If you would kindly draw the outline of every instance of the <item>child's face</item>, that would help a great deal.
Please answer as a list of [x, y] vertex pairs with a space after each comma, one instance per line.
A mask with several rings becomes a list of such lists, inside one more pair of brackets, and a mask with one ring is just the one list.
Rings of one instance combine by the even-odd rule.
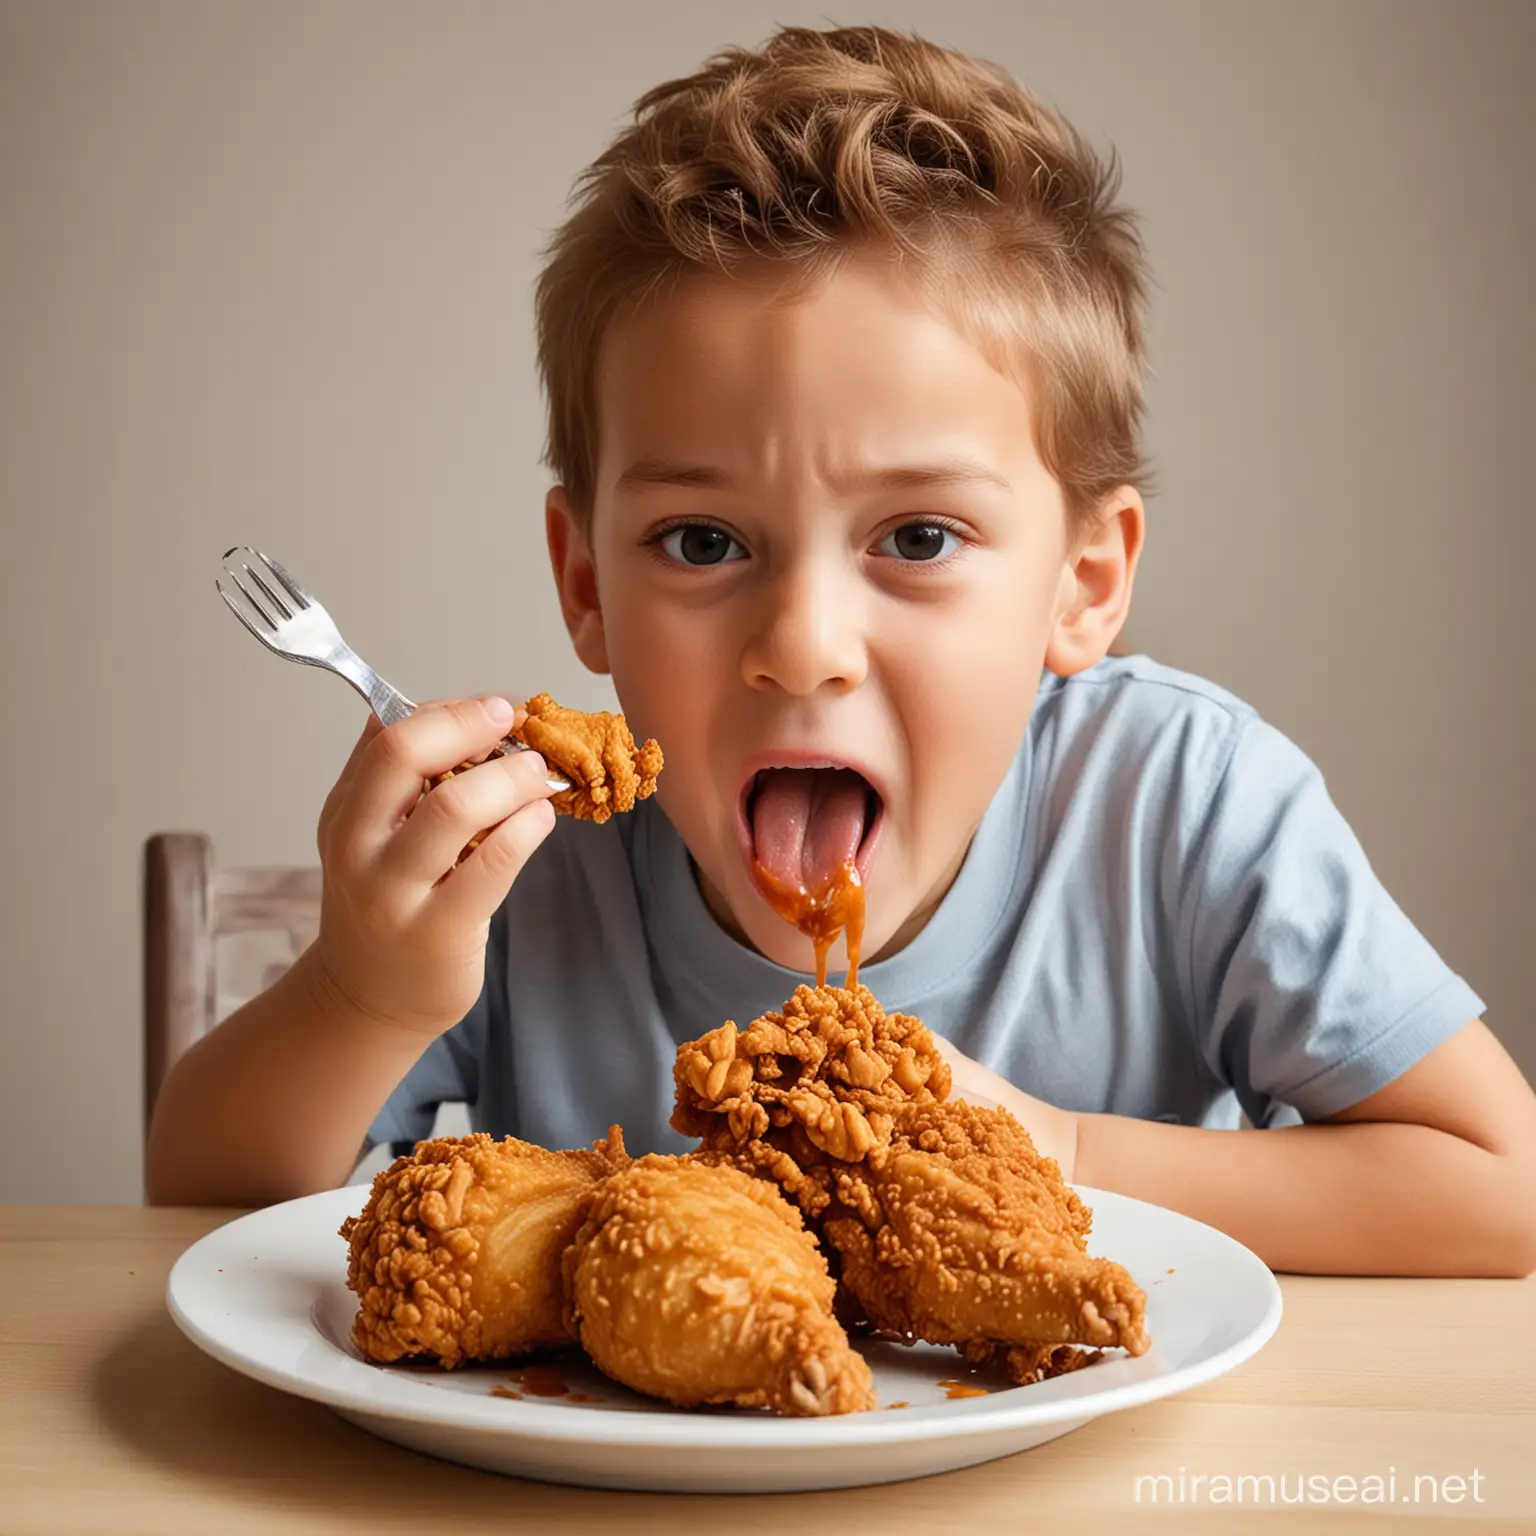
[[605, 342], [597, 381], [601, 444], [590, 538], [580, 535], [558, 490], [550, 495], [550, 538], [565, 611], [583, 661], [608, 672], [636, 734], [658, 737], [667, 757], [657, 794], [697, 863], [706, 900], [722, 925], [783, 966], [811, 970], [811, 944], [768, 907], [752, 878], [757, 839], [784, 838], [755, 824], [769, 780], [755, 777], [766, 764], [835, 763], [859, 770], [879, 800], [848, 792], [850, 775], [779, 775], [779, 814], [808, 848], [856, 847], [867, 895], [865, 959], [898, 949], [921, 927], [958, 871], [976, 827], [1017, 751], [1044, 663], [1070, 673], [1100, 658], [1120, 626], [1140, 538], [1140, 502], [1126, 491], [1111, 535], [1069, 550], [1062, 493], [1036, 455], [1026, 395], [958, 332], [878, 271], [855, 266], [795, 303], [777, 299], [769, 282], [698, 278], [615, 329]]

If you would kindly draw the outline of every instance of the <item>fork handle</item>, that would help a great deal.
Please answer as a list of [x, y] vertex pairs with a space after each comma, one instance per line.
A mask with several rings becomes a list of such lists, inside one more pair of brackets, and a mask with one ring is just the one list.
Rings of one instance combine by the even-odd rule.
[[[366, 699], [374, 713], [384, 725], [388, 726], [413, 714], [418, 706], [378, 674], [356, 653], [345, 647], [331, 657], [328, 665]], [[529, 750], [527, 744], [512, 736], [507, 736], [493, 748], [493, 755], [502, 756]], [[570, 789], [569, 782], [555, 774], [550, 774], [546, 781], [551, 789], [558, 793]]]
[[378, 674], [350, 648], [344, 647], [330, 657], [327, 664], [365, 699], [374, 713], [386, 727], [414, 714], [416, 705], [397, 689]]

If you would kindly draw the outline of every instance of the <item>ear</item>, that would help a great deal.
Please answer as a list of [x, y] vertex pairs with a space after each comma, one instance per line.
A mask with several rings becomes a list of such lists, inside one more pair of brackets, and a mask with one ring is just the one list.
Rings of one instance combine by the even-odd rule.
[[1120, 487], [1108, 498], [1075, 541], [1063, 571], [1056, 615], [1044, 659], [1046, 668], [1060, 676], [1070, 676], [1099, 662], [1108, 652], [1129, 613], [1135, 574], [1145, 536], [1145, 509], [1140, 494], [1131, 486]]
[[573, 511], [564, 487], [552, 487], [546, 498], [546, 535], [552, 568], [564, 620], [580, 661], [592, 672], [606, 675], [610, 670], [594, 562], [587, 533]]

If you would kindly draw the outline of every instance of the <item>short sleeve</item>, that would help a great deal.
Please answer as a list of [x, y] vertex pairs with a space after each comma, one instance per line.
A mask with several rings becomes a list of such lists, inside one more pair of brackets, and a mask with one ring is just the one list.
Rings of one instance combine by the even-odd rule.
[[1483, 1001], [1440, 957], [1381, 885], [1358, 840], [1329, 796], [1320, 771], [1295, 744], [1259, 718], [1250, 716], [1235, 731], [1233, 746], [1190, 850], [1179, 928], [1188, 960], [1188, 991], [1201, 1047], [1210, 1067], [1234, 1092], [1252, 1123], [1267, 1126], [1291, 1106], [1305, 1122], [1327, 1118], [1384, 1087], [1485, 1011]]
[[392, 1093], [370, 1127], [367, 1140], [370, 1147], [382, 1144], [411, 1144], [430, 1137], [441, 1103], [473, 1103], [476, 1097], [477, 1057], [474, 1040], [482, 1032], [486, 998], [483, 991], [480, 1000], [457, 1026], [433, 1042]]
[[487, 949], [485, 978], [478, 1001], [457, 1025], [431, 1044], [392, 1093], [370, 1127], [367, 1140], [370, 1147], [388, 1143], [398, 1146], [430, 1138], [439, 1107], [445, 1103], [477, 1104], [487, 1041], [495, 1024], [494, 1014], [505, 1009], [504, 908], [493, 920]]

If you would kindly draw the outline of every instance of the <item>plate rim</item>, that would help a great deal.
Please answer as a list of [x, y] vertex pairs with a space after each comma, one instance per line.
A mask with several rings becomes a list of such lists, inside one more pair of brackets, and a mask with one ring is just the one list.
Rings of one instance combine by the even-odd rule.
[[[408, 1404], [374, 1399], [367, 1392], [272, 1365], [253, 1354], [228, 1347], [192, 1315], [177, 1294], [206, 1252], [245, 1223], [269, 1219], [288, 1208], [336, 1203], [348, 1186], [317, 1192], [243, 1214], [210, 1230], [180, 1253], [164, 1283], [167, 1309], [179, 1330], [202, 1352], [240, 1374], [286, 1393], [350, 1414], [562, 1445], [580, 1443], [629, 1450], [661, 1446], [676, 1450], [799, 1451], [883, 1446], [915, 1438], [937, 1439], [1055, 1424], [1076, 1424], [1187, 1391], [1228, 1373], [1251, 1358], [1275, 1335], [1283, 1316], [1283, 1295], [1274, 1273], [1250, 1249], [1217, 1228], [1164, 1206], [1076, 1183], [1071, 1186], [1089, 1206], [1106, 1201], [1139, 1207], [1211, 1235], [1267, 1281], [1268, 1299], [1263, 1318], [1241, 1338], [1207, 1358], [1157, 1375], [1078, 1396], [1007, 1402], [1005, 1394], [924, 1406], [920, 1415], [876, 1411], [822, 1417], [738, 1416], [677, 1410], [643, 1413], [592, 1408], [574, 1412], [539, 1403], [492, 1399], [487, 1395], [432, 1391]], [[338, 1349], [342, 1359], [364, 1371], [373, 1368]], [[317, 1339], [337, 1347], [309, 1321]], [[503, 1364], [515, 1371], [515, 1358]]]

